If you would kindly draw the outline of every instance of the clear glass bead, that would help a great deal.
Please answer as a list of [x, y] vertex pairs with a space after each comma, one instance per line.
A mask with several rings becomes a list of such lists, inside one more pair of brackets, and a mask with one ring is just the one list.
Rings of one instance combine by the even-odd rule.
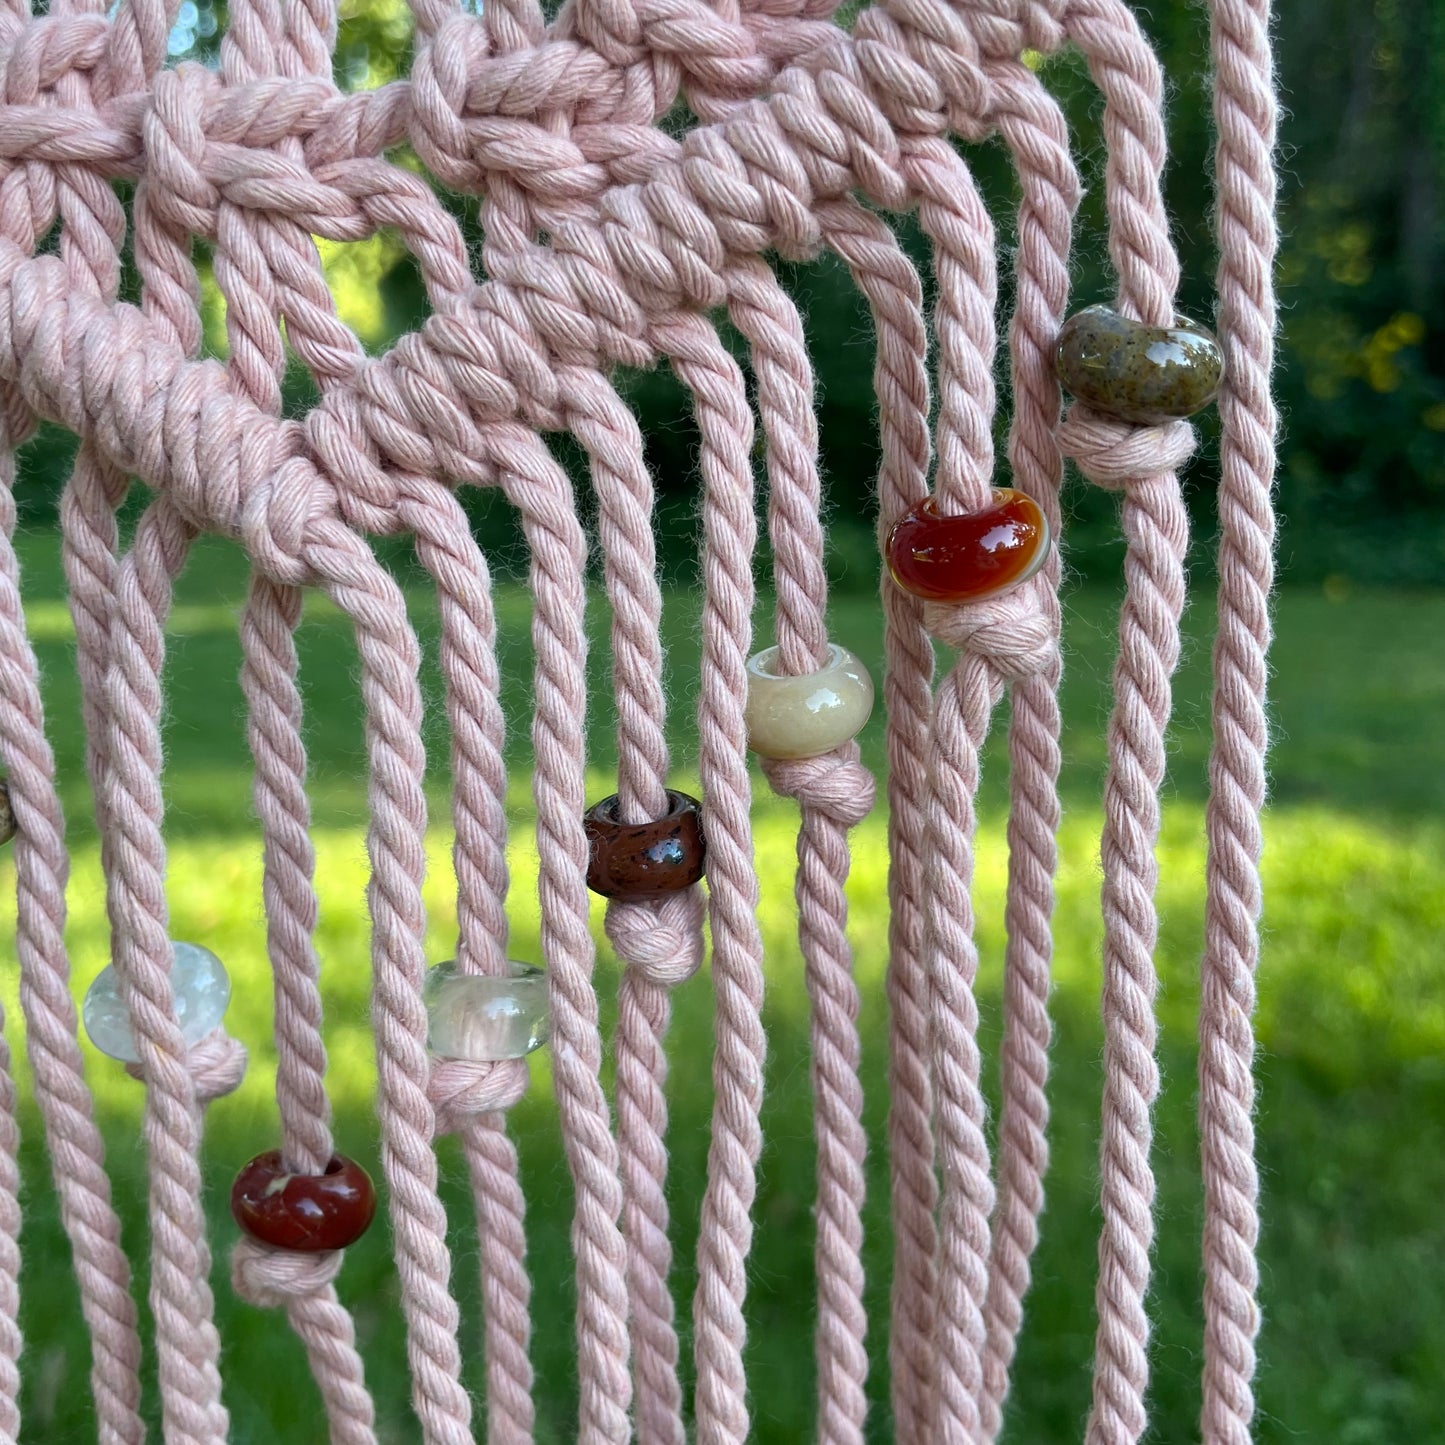
[[423, 990], [429, 1019], [429, 1048], [435, 1056], [479, 1062], [492, 1062], [523, 1057], [546, 1043], [550, 1030], [545, 972], [534, 966], [509, 960], [507, 976], [486, 976], [463, 972], [454, 960], [439, 964], [429, 969]]
[[[220, 1025], [229, 1003], [232, 986], [225, 966], [214, 953], [200, 945], [184, 942], [173, 942], [173, 963], [170, 978], [175, 1011], [185, 1046], [194, 1046]], [[98, 1050], [124, 1063], [140, 1063], [140, 1057], [114, 965], [107, 966], [92, 982], [83, 1001], [82, 1016], [87, 1033]]]

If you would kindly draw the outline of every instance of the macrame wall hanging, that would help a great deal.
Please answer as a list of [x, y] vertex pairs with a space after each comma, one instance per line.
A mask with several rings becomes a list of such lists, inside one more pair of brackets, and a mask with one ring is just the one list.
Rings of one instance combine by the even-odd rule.
[[[198, 1153], [207, 1102], [236, 1086], [246, 1055], [221, 1025], [228, 983], [205, 949], [171, 944], [162, 815], [160, 709], [164, 629], [174, 581], [203, 531], [242, 542], [254, 568], [243, 614], [243, 685], [276, 999], [276, 1152], [246, 1166], [233, 1190], [233, 1287], [258, 1308], [276, 1308], [315, 1374], [330, 1440], [370, 1445], [378, 1436], [354, 1328], [332, 1282], [366, 1224], [390, 1229], [409, 1348], [416, 1440], [520, 1445], [534, 1434], [524, 1207], [506, 1115], [529, 1081], [525, 1055], [547, 1037], [574, 1197], [579, 1414], [573, 1439], [742, 1445], [751, 1432], [743, 1370], [765, 1040], [764, 975], [751, 838], [749, 745], [770, 786], [797, 800], [798, 935], [810, 993], [817, 1174], [817, 1440], [860, 1442], [869, 1361], [860, 1261], [865, 1139], [844, 887], [851, 829], [874, 805], [854, 738], [873, 702], [873, 682], [827, 627], [818, 443], [800, 316], [766, 260], [833, 250], [868, 300], [876, 337], [890, 902], [891, 1435], [900, 1445], [976, 1445], [1000, 1434], [1043, 1199], [1051, 912], [1059, 811], [1060, 491], [1067, 456], [1085, 477], [1117, 492], [1127, 548], [1102, 837], [1105, 1066], [1092, 1445], [1131, 1445], [1145, 1434], [1154, 1056], [1155, 841], [1188, 528], [1178, 476], [1194, 435], [1183, 418], [1217, 394], [1223, 418], [1208, 896], [1199, 1025], [1205, 1199], [1202, 1439], [1239, 1445], [1251, 1438], [1256, 1174], [1252, 1162], [1251, 1006], [1264, 745], [1273, 422], [1271, 73], [1265, 0], [1213, 0], [1219, 338], [1175, 322], [1177, 263], [1160, 195], [1162, 77], [1131, 11], [1121, 0], [893, 0], [832, 20], [830, 0], [569, 0], [549, 24], [536, 0], [415, 0], [415, 60], [408, 80], [346, 94], [332, 82], [332, 0], [233, 0], [217, 69], [165, 62], [175, 7], [156, 0], [14, 0], [0, 11], [0, 413], [7, 466], [0, 570], [0, 743], [13, 815], [23, 1032], [93, 1352], [91, 1380], [100, 1441], [144, 1439], [136, 1299], [85, 1080], [63, 931], [68, 856], [11, 538], [15, 452], [39, 417], [82, 439], [62, 502], [65, 557], [96, 802], [114, 967], [91, 988], [84, 1010], [93, 1037], [143, 1088], [149, 1175], [149, 1307], [165, 1440], [211, 1445], [229, 1438]], [[377, 1189], [333, 1154], [313, 929], [317, 918], [294, 636], [303, 588], [326, 592], [355, 626], [366, 709], [374, 1031], [383, 1168]], [[690, 393], [701, 435], [701, 800], [676, 791], [666, 745], [651, 483], [614, 368], [667, 364]], [[533, 739], [541, 897], [508, 897], [506, 779], [489, 574], [455, 491], [497, 487], [520, 517], [528, 547], [535, 646]], [[697, 1388], [682, 1388], [671, 1288], [664, 1081], [670, 994], [707, 964], [716, 1000], [715, 1097], [689, 1333]], [[435, 582], [452, 774], [458, 940], [453, 963], [423, 954], [423, 788], [419, 651], [402, 595], [367, 538], [406, 535]], [[1008, 933], [1000, 1113], [986, 1129], [972, 988], [977, 958], [970, 912], [980, 744], [1009, 698]], [[1068, 292], [1071, 219], [1079, 199], [1064, 120], [1033, 54], [1080, 51], [1103, 99], [1110, 305], [1076, 311]], [[431, 313], [417, 330], [370, 358], [336, 314], [312, 240], [355, 241], [391, 227], [416, 259]], [[567, 474], [546, 435], [569, 434], [590, 465], [619, 712], [617, 795], [584, 796], [584, 607], [588, 548]], [[456, 1133], [471, 1172], [485, 1321], [485, 1405], [468, 1394], [456, 1336], [461, 1308], [438, 1194], [435, 1139]], [[17, 1441], [20, 1346], [16, 1095], [6, 1072], [0, 1132], [0, 1441]], [[969, 174], [968, 145], [998, 136], [1012, 158], [1021, 197], [1005, 360], [997, 360], [995, 227]], [[588, 928], [588, 885], [608, 896], [607, 937], [622, 966], [616, 1037], [604, 1040]], [[229, 360], [203, 360], [192, 239], [205, 238], [227, 306]], [[777, 644], [759, 654], [752, 635], [756, 485], [765, 481]], [[417, 170], [387, 158], [404, 141], [444, 186], [480, 197], [483, 247], [475, 273], [457, 224]], [[539, 909], [545, 973], [508, 962], [508, 913]], [[935, 307], [887, 218], [915, 210], [932, 251]], [[287, 346], [310, 368], [321, 398], [298, 420], [280, 407]], [[995, 365], [1007, 365], [1012, 411], [1005, 460], [994, 457]], [[154, 494], [123, 553], [116, 514], [134, 477]], [[137, 304], [118, 300], [128, 228], [141, 285]], [[752, 389], [718, 335], [725, 316], [747, 344]], [[616, 1061], [613, 1097], [602, 1087], [604, 1051]]]

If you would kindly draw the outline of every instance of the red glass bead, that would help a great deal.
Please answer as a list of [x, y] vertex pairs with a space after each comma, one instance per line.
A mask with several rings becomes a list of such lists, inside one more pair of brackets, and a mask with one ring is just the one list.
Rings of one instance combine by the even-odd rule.
[[296, 1174], [285, 1169], [280, 1151], [269, 1151], [254, 1158], [238, 1174], [231, 1191], [231, 1212], [238, 1225], [253, 1238], [274, 1248], [299, 1252], [319, 1252], [346, 1248], [364, 1234], [375, 1214], [376, 1198], [373, 1182], [361, 1166], [344, 1156], [334, 1155], [321, 1175]]
[[973, 602], [1005, 592], [1032, 577], [1044, 563], [1050, 542], [1047, 520], [1034, 499], [1014, 489], [994, 488], [992, 505], [979, 512], [941, 517], [930, 497], [907, 513], [894, 525], [887, 543], [887, 562], [894, 581], [901, 589], [923, 600], [956, 603]]

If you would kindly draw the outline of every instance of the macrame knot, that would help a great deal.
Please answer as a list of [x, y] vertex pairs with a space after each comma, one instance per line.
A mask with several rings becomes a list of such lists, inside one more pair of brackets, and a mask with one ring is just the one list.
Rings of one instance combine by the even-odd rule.
[[30, 17], [11, 35], [6, 35], [7, 62], [0, 73], [4, 77], [0, 100], [7, 105], [35, 104], [45, 92], [53, 91], [67, 73], [86, 75], [96, 69], [105, 56], [111, 27], [104, 14], [86, 15], [43, 15]]
[[[188, 1050], [184, 1058], [185, 1066], [191, 1078], [197, 1102], [203, 1105], [233, 1092], [244, 1079], [248, 1058], [246, 1047], [222, 1028], [216, 1028]], [[128, 1063], [125, 1067], [127, 1074], [138, 1081], [144, 1081], [143, 1065]]]
[[692, 978], [701, 966], [703, 955], [702, 921], [704, 902], [700, 888], [693, 887], [651, 899], [610, 901], [605, 915], [604, 929], [619, 959], [654, 983], [666, 988], [676, 987]]
[[1048, 670], [1057, 652], [1057, 643], [1053, 628], [1044, 611], [1040, 591], [1033, 582], [996, 597], [967, 604], [926, 603], [923, 610], [923, 623], [930, 636], [962, 653], [966, 652], [987, 661], [1003, 677], [1014, 682]]
[[856, 827], [873, 809], [875, 797], [875, 781], [870, 771], [859, 762], [857, 744], [851, 742], [822, 756], [805, 759], [764, 759], [761, 766], [774, 792], [797, 800], [801, 807], [820, 812], [844, 828]]
[[156, 216], [180, 231], [210, 237], [216, 234], [220, 192], [206, 173], [207, 138], [202, 122], [208, 100], [220, 90], [219, 77], [200, 64], [185, 63], [160, 71], [154, 79], [149, 104], [142, 117], [141, 128], [147, 163], [166, 178], [165, 184], [147, 187], [147, 200]]
[[1196, 441], [1194, 430], [1187, 422], [1174, 421], [1158, 426], [1137, 426], [1107, 418], [1078, 403], [1070, 408], [1055, 434], [1062, 454], [1073, 458], [1082, 475], [1101, 487], [1112, 490], [1123, 489], [1129, 482], [1162, 475], [1180, 469], [1194, 452]]
[[529, 1085], [530, 1073], [525, 1058], [485, 1062], [433, 1057], [428, 1082], [428, 1098], [436, 1114], [436, 1133], [440, 1135], [459, 1131], [472, 1115], [508, 1110], [524, 1095]]
[[282, 1308], [296, 1300], [320, 1295], [332, 1285], [342, 1265], [345, 1253], [339, 1250], [314, 1253], [272, 1249], [243, 1235], [236, 1243], [231, 1253], [231, 1278], [235, 1294], [258, 1308]]

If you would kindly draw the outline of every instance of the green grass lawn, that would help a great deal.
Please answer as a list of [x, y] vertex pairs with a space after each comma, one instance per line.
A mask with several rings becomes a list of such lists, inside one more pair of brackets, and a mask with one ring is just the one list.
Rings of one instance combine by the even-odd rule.
[[[1273, 807], [1268, 821], [1266, 953], [1261, 985], [1260, 1146], [1265, 1211], [1259, 1441], [1333, 1445], [1423, 1445], [1445, 1439], [1445, 966], [1439, 955], [1445, 907], [1445, 593], [1285, 594], [1278, 600]], [[234, 622], [244, 585], [236, 553], [216, 542], [188, 570], [171, 630], [167, 730], [172, 932], [216, 948], [237, 984], [228, 1025], [252, 1050], [245, 1086], [209, 1111], [206, 1155], [227, 1392], [237, 1442], [317, 1442], [323, 1437], [302, 1354], [277, 1317], [234, 1300], [223, 1261], [236, 1233], [224, 1205], [232, 1170], [274, 1140], [270, 1009]], [[1059, 898], [1052, 1184], [1007, 1438], [1023, 1445], [1062, 1445], [1079, 1437], [1089, 1395], [1099, 1079], [1097, 841], [1115, 596], [1080, 590], [1068, 597], [1063, 859]], [[1163, 1095], [1157, 1116], [1159, 1192], [1152, 1439], [1176, 1445], [1196, 1436], [1200, 1334], [1193, 1021], [1201, 931], [1210, 604], [1200, 596], [1189, 615], [1162, 852]], [[791, 928], [792, 809], [760, 792], [755, 813], [769, 959], [769, 1073], [751, 1291], [749, 1352], [758, 1442], [794, 1445], [811, 1438], [811, 1149], [805, 993]], [[375, 1166], [364, 854], [364, 764], [354, 656], [342, 618], [317, 604], [302, 631], [322, 903], [321, 938], [339, 1147]], [[23, 1063], [25, 1441], [93, 1440], [86, 1379], [88, 1355]], [[77, 996], [106, 960], [103, 893], [85, 783], [77, 685], [53, 535], [25, 538], [26, 590], [75, 853], [70, 930]], [[523, 1156], [534, 1276], [540, 1441], [572, 1441], [570, 1192], [541, 1055], [535, 1089], [513, 1114]], [[880, 816], [856, 834], [852, 929], [864, 997], [863, 1032], [871, 1154], [868, 1250], [873, 1360], [885, 1358], [888, 1242], [884, 1072], [885, 854]], [[710, 1105], [710, 997], [704, 978], [679, 992], [670, 1087], [678, 1297], [689, 1300]], [[386, 1228], [351, 1251], [339, 1287], [355, 1312], [386, 1441], [415, 1441]], [[527, 778], [527, 598], [509, 587], [498, 595], [514, 779], [515, 953], [534, 958], [537, 942]], [[140, 1091], [114, 1063], [89, 1059], [132, 1259], [145, 1260], [145, 1170], [138, 1129]], [[979, 884], [985, 1057], [996, 1057], [1003, 883], [1001, 752], [987, 759]], [[692, 776], [697, 598], [679, 591], [666, 613], [679, 778]], [[470, 1381], [481, 1387], [473, 1241], [461, 1160], [442, 1145]], [[455, 920], [447, 882], [444, 774], [432, 773], [431, 955], [450, 956]], [[833, 635], [876, 663], [880, 620], [871, 598], [842, 598], [834, 608]], [[595, 654], [594, 794], [605, 792], [611, 759], [604, 653]], [[884, 1370], [875, 1364], [870, 1439], [890, 1439]], [[416, 588], [414, 616], [433, 656], [435, 610]], [[0, 980], [13, 1047], [18, 1045], [14, 970]], [[604, 949], [597, 978], [606, 1009], [617, 971]], [[445, 761], [439, 706], [431, 706], [430, 754]], [[876, 718], [863, 742], [876, 764], [882, 731]], [[14, 929], [5, 909], [0, 952]]]

